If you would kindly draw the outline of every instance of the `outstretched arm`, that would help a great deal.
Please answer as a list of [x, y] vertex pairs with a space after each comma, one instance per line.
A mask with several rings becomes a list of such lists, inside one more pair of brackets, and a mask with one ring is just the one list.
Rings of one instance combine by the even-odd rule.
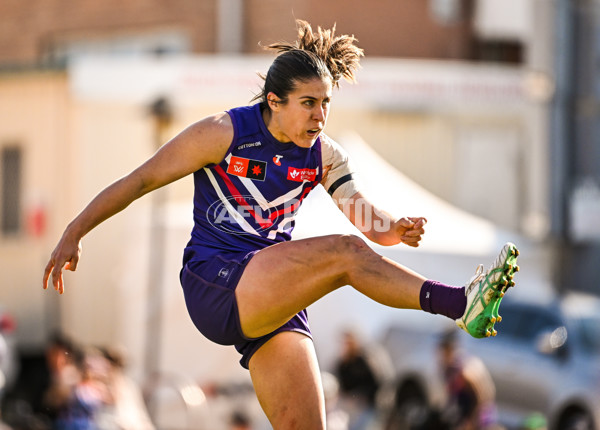
[[337, 201], [339, 207], [353, 224], [370, 240], [381, 245], [394, 245], [402, 243], [412, 247], [418, 247], [424, 232], [424, 227], [427, 221], [424, 217], [411, 217], [395, 218], [386, 212], [379, 209], [366, 199], [359, 190], [351, 197], [346, 199], [342, 198]]
[[422, 217], [413, 217], [395, 218], [375, 206], [360, 192], [360, 188], [355, 179], [354, 172], [346, 152], [341, 146], [325, 135], [322, 135], [322, 153], [323, 175], [322, 184], [337, 205], [354, 225], [370, 240], [381, 245], [393, 245], [401, 243], [414, 247], [418, 246], [424, 231], [424, 226], [428, 220]]
[[49, 277], [52, 276], [52, 286], [62, 294], [64, 290], [64, 286], [62, 273], [63, 269], [74, 271], [77, 267], [81, 250], [80, 242], [85, 235], [102, 222], [126, 208], [134, 201], [147, 193], [179, 179], [209, 164], [221, 162], [233, 138], [233, 130], [230, 118], [225, 112], [203, 119], [190, 126], [164, 145], [147, 161], [127, 175], [111, 184], [97, 195], [67, 227], [53, 252], [45, 269], [42, 288], [47, 289]]

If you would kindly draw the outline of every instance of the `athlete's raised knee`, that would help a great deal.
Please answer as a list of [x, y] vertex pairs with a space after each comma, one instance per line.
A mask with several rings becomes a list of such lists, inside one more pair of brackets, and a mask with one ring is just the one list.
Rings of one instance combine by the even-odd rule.
[[334, 242], [333, 246], [335, 250], [342, 252], [348, 253], [351, 255], [361, 254], [364, 252], [368, 252], [372, 250], [366, 243], [363, 239], [358, 236], [351, 234], [344, 234], [342, 235], [337, 235], [333, 237]]

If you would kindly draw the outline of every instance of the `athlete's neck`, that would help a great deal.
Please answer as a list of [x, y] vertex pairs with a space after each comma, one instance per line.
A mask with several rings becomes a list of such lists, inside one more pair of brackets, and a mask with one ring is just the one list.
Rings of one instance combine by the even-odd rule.
[[276, 121], [273, 121], [273, 116], [272, 111], [268, 108], [263, 108], [261, 114], [262, 112], [262, 117], [264, 122], [267, 129], [275, 139], [282, 143], [292, 143], [285, 134], [281, 132], [279, 128], [276, 125]]
[[267, 127], [268, 130], [272, 117], [271, 112], [269, 108], [262, 108], [261, 111], [262, 117], [266, 127]]

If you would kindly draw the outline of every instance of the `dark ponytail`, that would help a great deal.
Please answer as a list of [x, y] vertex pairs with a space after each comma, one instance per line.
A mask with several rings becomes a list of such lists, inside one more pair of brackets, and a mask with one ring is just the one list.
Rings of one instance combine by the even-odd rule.
[[285, 104], [289, 93], [295, 89], [296, 82], [303, 82], [316, 78], [329, 78], [334, 86], [339, 86], [339, 80], [343, 78], [350, 82], [354, 82], [360, 59], [363, 55], [363, 51], [354, 44], [357, 40], [352, 36], [344, 35], [335, 37], [335, 27], [329, 30], [325, 30], [319, 27], [315, 33], [308, 22], [301, 20], [297, 20], [298, 34], [298, 40], [292, 44], [283, 42], [269, 45], [266, 49], [274, 50], [279, 53], [270, 67], [266, 76], [262, 76], [265, 81], [262, 91], [252, 100], [260, 100], [266, 107], [266, 95], [271, 92], [275, 93]]

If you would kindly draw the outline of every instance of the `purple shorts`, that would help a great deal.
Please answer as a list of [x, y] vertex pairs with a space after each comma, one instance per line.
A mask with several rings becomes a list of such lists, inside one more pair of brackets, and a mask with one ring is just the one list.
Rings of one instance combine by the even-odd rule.
[[285, 324], [267, 335], [257, 338], [248, 338], [242, 333], [235, 293], [235, 289], [247, 264], [257, 251], [246, 253], [235, 253], [217, 256], [201, 262], [193, 261], [186, 263], [181, 271], [180, 278], [188, 312], [195, 326], [205, 337], [214, 342], [223, 345], [233, 345], [242, 356], [240, 364], [247, 369], [250, 358], [260, 347], [276, 334], [285, 331], [296, 331], [304, 334], [312, 338], [308, 322], [306, 309], [301, 311]]

